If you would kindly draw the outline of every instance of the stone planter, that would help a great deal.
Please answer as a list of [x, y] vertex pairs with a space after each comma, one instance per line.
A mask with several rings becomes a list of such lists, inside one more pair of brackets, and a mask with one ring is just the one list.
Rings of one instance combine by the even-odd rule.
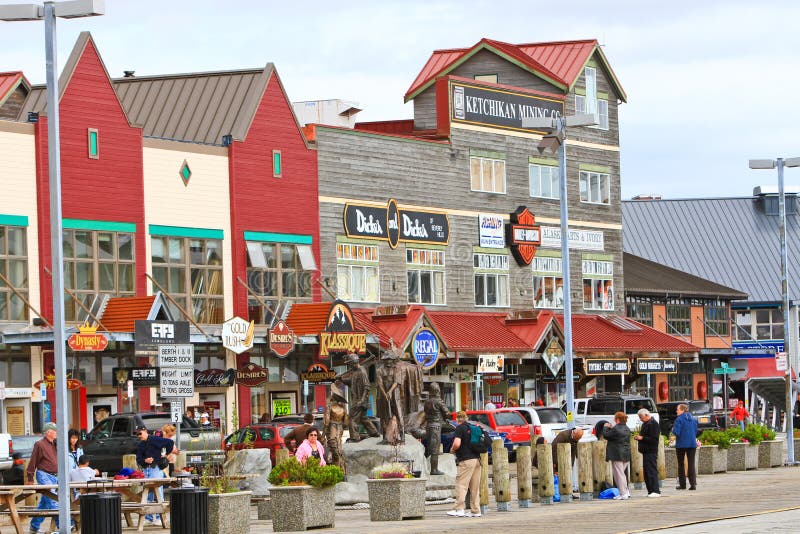
[[[324, 488], [314, 488], [310, 486], [273, 486], [270, 491], [273, 532], [300, 531], [320, 527], [335, 527], [335, 486]], [[246, 517], [249, 521], [249, 508]]]
[[728, 471], [741, 471], [758, 468], [759, 447], [744, 443], [733, 443], [728, 451]]
[[411, 479], [370, 479], [366, 481], [368, 489], [371, 521], [396, 521], [406, 519], [425, 519], [425, 490], [426, 480], [421, 478], [413, 478]]
[[664, 452], [665, 454], [664, 459], [665, 457], [666, 478], [677, 478], [678, 474], [677, 463], [677, 455], [675, 447], [665, 447]]
[[780, 440], [766, 440], [759, 443], [758, 464], [758, 468], [767, 468], [779, 466], [783, 464], [782, 455], [783, 457], [783, 442]]
[[251, 491], [241, 491], [232, 493], [214, 494], [208, 494], [208, 520], [209, 534], [250, 533], [250, 505]]
[[697, 474], [711, 474], [721, 472], [726, 472], [728, 469], [728, 449], [721, 449], [716, 445], [703, 445], [697, 449], [696, 456]]

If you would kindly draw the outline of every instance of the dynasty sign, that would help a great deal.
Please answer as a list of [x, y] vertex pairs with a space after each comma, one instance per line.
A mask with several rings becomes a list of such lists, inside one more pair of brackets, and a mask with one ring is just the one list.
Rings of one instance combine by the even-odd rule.
[[400, 242], [422, 243], [446, 245], [449, 240], [449, 220], [447, 214], [435, 211], [418, 211], [399, 209], [395, 200], [391, 198], [385, 207], [349, 203], [345, 205], [343, 216], [345, 233], [348, 237], [365, 238], [387, 240], [391, 248], [396, 248]]

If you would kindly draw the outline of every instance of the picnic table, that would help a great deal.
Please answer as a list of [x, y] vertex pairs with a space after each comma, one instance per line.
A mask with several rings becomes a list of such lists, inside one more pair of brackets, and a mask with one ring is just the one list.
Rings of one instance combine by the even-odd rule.
[[[174, 478], [145, 478], [124, 480], [98, 479], [87, 482], [77, 482], [71, 483], [70, 513], [80, 531], [79, 495], [83, 494], [112, 491], [120, 493], [122, 497], [122, 513], [129, 527], [134, 526], [133, 513], [138, 515], [135, 527], [141, 533], [144, 528], [144, 515], [149, 514], [160, 514], [162, 528], [169, 528], [164, 515], [169, 512], [169, 502], [165, 501], [156, 489], [160, 487], [169, 487], [178, 481]], [[17, 534], [25, 534], [22, 524], [25, 519], [37, 516], [58, 517], [58, 509], [40, 510], [33, 506], [17, 505], [30, 496], [40, 494], [58, 502], [57, 485], [32, 484], [23, 486], [15, 485], [0, 485], [0, 514], [9, 514]], [[154, 490], [155, 502], [148, 502], [149, 490]]]

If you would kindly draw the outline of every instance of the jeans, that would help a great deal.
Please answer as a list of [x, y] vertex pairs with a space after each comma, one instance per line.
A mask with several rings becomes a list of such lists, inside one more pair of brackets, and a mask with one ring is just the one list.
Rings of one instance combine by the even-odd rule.
[[[35, 475], [36, 484], [49, 485], [58, 484], [58, 479], [56, 476], [37, 469]], [[42, 510], [58, 509], [58, 502], [51, 499], [42, 494], [37, 509]], [[33, 531], [38, 531], [40, 526], [46, 518], [42, 516], [32, 517], [30, 524], [30, 529]], [[58, 528], [59, 523], [56, 517], [56, 528]], [[57, 494], [57, 490], [55, 488], [52, 492]]]
[[[148, 467], [143, 470], [146, 478], [154, 479], [167, 478], [163, 471], [157, 467]], [[149, 521], [160, 520], [160, 514], [146, 514], [145, 519]], [[150, 489], [148, 497], [148, 502], [156, 502], [154, 491]], [[163, 487], [159, 487], [155, 490], [159, 493], [159, 499], [163, 502]]]

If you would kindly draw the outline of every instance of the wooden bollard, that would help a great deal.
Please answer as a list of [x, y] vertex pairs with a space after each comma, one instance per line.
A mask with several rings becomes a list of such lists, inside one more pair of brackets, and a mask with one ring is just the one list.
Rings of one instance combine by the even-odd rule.
[[540, 504], [549, 505], [553, 503], [554, 489], [554, 480], [552, 454], [552, 449], [550, 444], [541, 444], [536, 447], [537, 454], [538, 474], [538, 492]]
[[531, 458], [531, 446], [520, 446], [516, 451], [517, 483], [517, 495], [520, 508], [529, 508], [532, 498], [532, 480], [531, 473], [532, 469]]
[[603, 489], [604, 483], [608, 485], [614, 485], [609, 476], [610, 472], [608, 463], [605, 458], [606, 454], [607, 443], [604, 439], [592, 443], [592, 461], [593, 483], [593, 489], [595, 494], [599, 494]]
[[280, 448], [275, 450], [276, 461], [276, 465], [283, 461], [288, 459], [289, 457], [289, 450], [284, 448]]
[[493, 488], [498, 511], [510, 511], [510, 485], [508, 459], [508, 450], [505, 448], [502, 440], [497, 439], [492, 441]]
[[638, 452], [638, 441], [635, 440], [633, 434], [631, 437], [631, 481], [633, 484], [634, 489], [642, 489], [643, 487], [644, 476], [643, 469], [643, 458], [642, 454]]
[[578, 442], [578, 449], [577, 459], [578, 471], [578, 481], [580, 496], [580, 500], [592, 500], [593, 496], [593, 481], [592, 458], [592, 443], [586, 442]]
[[560, 498], [562, 503], [572, 501], [573, 486], [572, 479], [573, 464], [572, 459], [572, 443], [558, 443], [558, 461], [559, 485]]
[[488, 452], [480, 455], [481, 466], [480, 489], [479, 502], [482, 515], [486, 515], [489, 501], [489, 492], [488, 477], [489, 471]]
[[[659, 436], [659, 441], [657, 457], [657, 463], [658, 477], [659, 481], [666, 480], [666, 468], [665, 453], [663, 437]], [[661, 481], [659, 485], [664, 485]]]

